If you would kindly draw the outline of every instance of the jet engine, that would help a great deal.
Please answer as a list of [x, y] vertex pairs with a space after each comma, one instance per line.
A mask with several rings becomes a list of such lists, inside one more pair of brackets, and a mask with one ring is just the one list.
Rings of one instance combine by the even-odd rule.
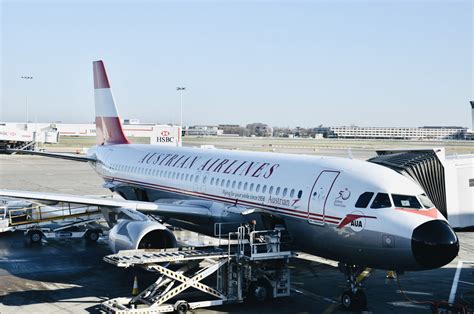
[[177, 242], [173, 233], [162, 224], [158, 222], [150, 220], [139, 220], [139, 221], [124, 219], [120, 219], [109, 232], [109, 248], [115, 253], [121, 250], [142, 249], [156, 249], [177, 247]]

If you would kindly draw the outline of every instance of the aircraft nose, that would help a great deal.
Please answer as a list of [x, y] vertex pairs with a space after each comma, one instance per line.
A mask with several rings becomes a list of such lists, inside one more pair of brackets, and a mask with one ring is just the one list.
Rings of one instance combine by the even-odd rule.
[[457, 235], [449, 225], [448, 223], [442, 220], [432, 220], [418, 226], [413, 232], [412, 239], [412, 253], [419, 265], [428, 269], [441, 267], [453, 260], [457, 256], [459, 249], [459, 241]]

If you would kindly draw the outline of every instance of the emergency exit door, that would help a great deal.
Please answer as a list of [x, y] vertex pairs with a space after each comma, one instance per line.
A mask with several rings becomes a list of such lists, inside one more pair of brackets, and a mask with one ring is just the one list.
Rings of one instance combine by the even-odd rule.
[[340, 173], [339, 171], [323, 170], [318, 176], [312, 188], [311, 192], [309, 196], [308, 209], [308, 222], [313, 224], [324, 225], [325, 221], [325, 210], [328, 197], [335, 182]]

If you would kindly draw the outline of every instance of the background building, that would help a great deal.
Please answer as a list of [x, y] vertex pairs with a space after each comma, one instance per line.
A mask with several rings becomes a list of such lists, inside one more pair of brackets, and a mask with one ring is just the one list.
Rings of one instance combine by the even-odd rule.
[[340, 127], [330, 127], [330, 128], [336, 138], [358, 139], [389, 139], [412, 140], [457, 140], [464, 139], [467, 132], [467, 128], [452, 126], [436, 126], [414, 127], [368, 127], [346, 126]]
[[186, 126], [184, 129], [184, 135], [189, 136], [213, 136], [222, 135], [223, 131], [218, 128], [218, 126], [206, 125], [195, 125], [193, 126]]
[[245, 136], [246, 132], [245, 128], [239, 125], [235, 124], [219, 124], [218, 127], [219, 130], [222, 130], [222, 134], [224, 135], [231, 136]]
[[[95, 123], [21, 123], [9, 122], [7, 123], [0, 123], [0, 131], [4, 134], [10, 134], [24, 132], [24, 138], [30, 141], [34, 140], [38, 142], [51, 143], [55, 143], [53, 140], [54, 136], [71, 137], [96, 137], [96, 131]], [[182, 139], [181, 134], [181, 127], [173, 125], [149, 124], [140, 124], [137, 119], [126, 120], [125, 119], [123, 125], [124, 133], [129, 137], [133, 137], [148, 138], [150, 144], [164, 144], [174, 146], [181, 146]], [[54, 133], [48, 132], [48, 130], [54, 130]], [[42, 139], [45, 136], [49, 137]]]

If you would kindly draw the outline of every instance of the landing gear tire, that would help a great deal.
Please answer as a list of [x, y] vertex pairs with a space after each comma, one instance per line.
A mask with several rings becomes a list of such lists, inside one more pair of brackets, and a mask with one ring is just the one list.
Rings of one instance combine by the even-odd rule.
[[263, 302], [269, 299], [270, 297], [270, 284], [264, 279], [259, 279], [259, 280], [251, 283], [248, 290], [248, 297], [251, 302], [259, 302], [257, 303]]
[[341, 299], [341, 303], [344, 308], [348, 310], [357, 311], [365, 310], [367, 306], [367, 299], [365, 293], [361, 290], [357, 290], [356, 293], [352, 292], [351, 290], [347, 290], [342, 294]]
[[32, 244], [36, 244], [40, 243], [43, 236], [41, 232], [39, 231], [32, 231], [28, 233], [30, 234], [29, 235], [30, 243]]
[[97, 242], [100, 236], [100, 233], [98, 231], [92, 230], [86, 234], [86, 239], [87, 241], [92, 243], [93, 242]]
[[186, 314], [189, 310], [189, 304], [185, 301], [177, 301], [175, 305], [174, 304], [175, 312], [175, 313], [180, 314]]

